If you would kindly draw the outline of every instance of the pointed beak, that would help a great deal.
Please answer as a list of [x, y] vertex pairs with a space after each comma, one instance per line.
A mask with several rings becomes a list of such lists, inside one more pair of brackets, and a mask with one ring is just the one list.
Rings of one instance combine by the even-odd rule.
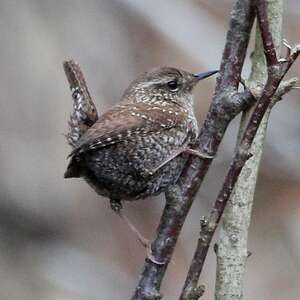
[[215, 70], [206, 72], [198, 73], [192, 75], [198, 80], [196, 81], [198, 81], [209, 77], [219, 72], [219, 70]]

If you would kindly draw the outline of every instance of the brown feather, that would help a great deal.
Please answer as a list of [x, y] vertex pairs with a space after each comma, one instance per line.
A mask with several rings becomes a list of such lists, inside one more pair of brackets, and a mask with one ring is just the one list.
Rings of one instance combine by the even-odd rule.
[[118, 105], [103, 114], [93, 126], [89, 128], [79, 141], [78, 146], [70, 155], [71, 156], [78, 153], [82, 153], [89, 150], [102, 148], [122, 141], [134, 139], [135, 135], [146, 135], [152, 132], [160, 132], [181, 125], [186, 118], [186, 114], [178, 107], [177, 111], [172, 106], [172, 111], [167, 105], [163, 108], [143, 103], [129, 103], [122, 105]]

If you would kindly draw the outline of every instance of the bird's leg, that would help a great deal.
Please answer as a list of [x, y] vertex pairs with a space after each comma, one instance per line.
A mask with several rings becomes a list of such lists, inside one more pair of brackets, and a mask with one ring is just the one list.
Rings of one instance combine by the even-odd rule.
[[120, 217], [126, 224], [137, 238], [141, 245], [146, 248], [147, 256], [148, 259], [154, 263], [160, 265], [164, 265], [165, 263], [166, 262], [161, 262], [156, 260], [153, 255], [152, 252], [151, 246], [151, 242], [142, 235], [138, 230], [124, 214], [119, 210], [117, 213]]
[[161, 164], [156, 167], [152, 169], [147, 169], [143, 171], [143, 175], [150, 176], [154, 175], [157, 171], [168, 163], [175, 158], [180, 155], [184, 153], [199, 157], [199, 158], [204, 159], [212, 159], [215, 157], [201, 152], [198, 150], [193, 149], [189, 148], [181, 148], [174, 152], [164, 161]]
[[140, 243], [146, 248], [148, 247], [149, 242], [138, 230], [131, 222], [122, 212], [122, 204], [120, 200], [118, 199], [110, 199], [110, 204], [113, 211], [123, 220], [126, 225], [137, 238]]
[[139, 242], [140, 242], [143, 247], [148, 248], [149, 242], [149, 240], [145, 238], [131, 222], [122, 212], [123, 211], [118, 211], [117, 213], [119, 216], [129, 228], [137, 238]]
[[122, 212], [122, 204], [120, 200], [118, 199], [110, 199], [110, 204], [113, 211], [123, 220], [126, 225], [137, 238], [141, 245], [146, 248], [147, 253], [147, 257], [148, 259], [156, 264], [161, 265], [165, 264], [165, 262], [160, 262], [156, 260], [155, 259], [152, 254], [151, 244], [149, 240], [144, 237], [132, 223]]
[[201, 152], [198, 150], [196, 150], [191, 148], [187, 148], [183, 150], [183, 153], [185, 153], [196, 156], [203, 159], [212, 159], [215, 157], [212, 155], [206, 154]]

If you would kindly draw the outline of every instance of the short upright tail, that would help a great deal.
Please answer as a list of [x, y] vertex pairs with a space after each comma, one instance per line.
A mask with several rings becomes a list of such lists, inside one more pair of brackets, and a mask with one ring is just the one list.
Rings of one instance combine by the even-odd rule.
[[98, 117], [97, 111], [95, 106], [92, 100], [89, 92], [82, 72], [78, 64], [74, 60], [70, 60], [63, 63], [63, 67], [69, 83], [72, 94], [73, 102], [73, 110], [70, 116], [69, 125], [69, 130], [66, 136], [68, 142], [74, 149], [76, 146], [78, 141], [85, 132], [90, 127], [97, 121]]

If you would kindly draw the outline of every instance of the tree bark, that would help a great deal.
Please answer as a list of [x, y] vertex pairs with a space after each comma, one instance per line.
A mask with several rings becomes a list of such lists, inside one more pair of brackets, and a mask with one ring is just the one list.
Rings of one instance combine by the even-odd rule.
[[[246, 262], [249, 255], [247, 244], [250, 221], [256, 183], [269, 117], [274, 102], [268, 109], [259, 127], [250, 151], [253, 155], [246, 163], [240, 175], [224, 213], [223, 220], [220, 230], [220, 236], [217, 249], [217, 264], [215, 294], [215, 299], [220, 300], [237, 300], [243, 298], [243, 280], [245, 272]], [[252, 90], [264, 85], [267, 79], [267, 68], [261, 36], [259, 28], [256, 28], [256, 38], [255, 49], [252, 55], [252, 70], [247, 84], [254, 93], [259, 93], [259, 91]], [[283, 0], [267, 0], [267, 12], [270, 31], [272, 35], [277, 54], [279, 57], [282, 39], [282, 24], [283, 4]], [[252, 110], [243, 112], [240, 127], [238, 141], [244, 130]]]
[[[281, 96], [292, 88], [296, 81], [293, 79], [285, 82], [281, 82], [283, 78], [293, 63], [300, 53], [300, 47], [298, 44], [295, 48], [288, 47], [289, 50], [285, 59], [278, 58], [269, 25], [266, 0], [256, 0], [257, 17], [266, 61], [267, 79], [263, 84], [263, 88], [261, 88], [261, 83], [257, 82], [255, 90], [259, 96], [258, 102], [253, 110], [250, 114], [245, 130], [241, 130], [241, 139], [239, 143], [233, 160], [225, 178], [223, 186], [215, 202], [210, 216], [202, 221], [200, 235], [181, 295], [181, 300], [196, 300], [201, 296], [197, 285], [211, 241], [226, 206], [232, 194], [234, 186], [242, 169], [247, 161], [247, 154], [249, 154], [254, 140], [262, 144], [269, 113], [271, 108], [274, 104]], [[244, 268], [244, 263], [237, 262], [236, 265], [230, 266], [235, 257], [230, 256], [227, 266], [232, 269], [226, 273], [228, 275], [225, 281], [223, 276], [224, 268], [220, 263], [218, 267], [217, 290], [216, 295], [217, 299], [242, 299], [236, 298], [232, 289], [228, 291], [228, 297], [226, 298], [219, 294], [219, 283], [227, 287], [232, 282], [231, 288], [235, 289], [235, 285], [241, 285], [234, 277], [236, 273], [235, 267]], [[225, 242], [232, 242], [232, 249], [239, 240], [237, 236], [236, 227], [232, 226], [232, 230], [226, 237]], [[234, 212], [234, 216], [237, 217], [237, 222], [243, 223], [242, 216]], [[262, 132], [257, 132], [262, 121], [264, 122], [261, 128]], [[247, 253], [241, 251], [241, 255], [246, 259]], [[258, 152], [257, 156], [258, 162], [261, 154], [262, 153]], [[215, 249], [218, 254], [219, 252], [218, 245]], [[244, 174], [248, 178], [249, 174]], [[248, 228], [249, 221], [246, 224]], [[244, 189], [241, 193], [245, 192]]]

